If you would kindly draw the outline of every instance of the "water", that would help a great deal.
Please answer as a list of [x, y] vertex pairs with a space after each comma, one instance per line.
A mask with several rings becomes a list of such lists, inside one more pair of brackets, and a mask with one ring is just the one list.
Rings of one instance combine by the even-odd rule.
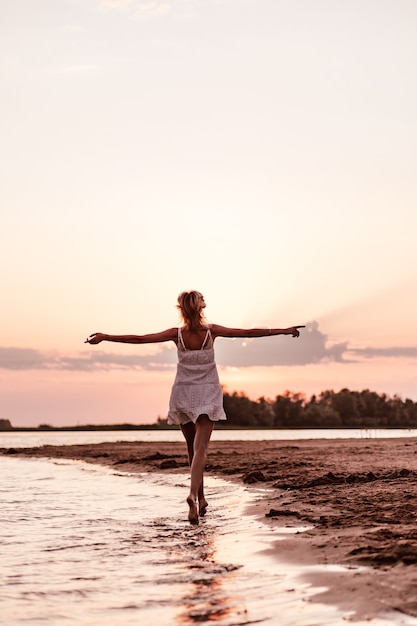
[[[301, 529], [282, 529], [264, 524], [255, 516], [247, 514], [247, 506], [262, 495], [258, 490], [207, 476], [208, 514], [196, 528], [188, 523], [185, 503], [188, 481], [187, 475], [122, 474], [108, 468], [72, 461], [0, 457], [0, 572], [0, 624], [6, 626], [163, 626], [200, 624], [226, 626], [252, 624], [290, 626], [340, 626], [348, 616], [336, 608], [315, 603], [312, 598], [319, 590], [299, 581], [300, 568], [281, 564], [270, 552], [271, 543]], [[372, 620], [374, 626], [417, 624], [414, 618], [396, 615]], [[370, 623], [355, 621], [358, 626]]]
[[[163, 431], [159, 430], [139, 431], [54, 431], [0, 432], [0, 447], [30, 447], [46, 445], [67, 445], [122, 441], [167, 442], [184, 441], [179, 429]], [[214, 429], [212, 437], [212, 441], [233, 441], [242, 440], [247, 441], [315, 439], [381, 438], [417, 437], [417, 431], [413, 429], [316, 429], [294, 430], [230, 430]]]

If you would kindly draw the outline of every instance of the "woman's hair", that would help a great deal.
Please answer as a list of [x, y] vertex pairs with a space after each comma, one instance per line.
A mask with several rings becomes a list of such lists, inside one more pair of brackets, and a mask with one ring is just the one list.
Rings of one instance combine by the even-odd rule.
[[177, 307], [179, 310], [183, 320], [188, 329], [195, 330], [206, 324], [206, 320], [201, 305], [202, 294], [200, 292], [192, 290], [194, 291], [186, 291], [181, 293], [178, 297], [178, 303]]

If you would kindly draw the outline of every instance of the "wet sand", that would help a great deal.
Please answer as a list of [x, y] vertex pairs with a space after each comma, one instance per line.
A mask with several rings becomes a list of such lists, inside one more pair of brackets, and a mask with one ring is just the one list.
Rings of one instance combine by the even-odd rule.
[[[317, 601], [336, 605], [352, 613], [351, 619], [368, 619], [394, 610], [400, 615], [417, 616], [417, 439], [315, 440], [243, 442], [211, 442], [206, 472], [266, 489], [253, 510], [269, 525], [310, 528], [270, 546], [280, 560], [305, 567], [305, 578], [316, 587], [322, 586], [328, 589], [315, 597]], [[9, 449], [0, 450], [2, 454], [75, 459], [102, 464], [131, 472], [170, 472], [189, 471], [184, 443], [118, 442], [101, 444]], [[344, 566], [325, 570], [314, 565]]]

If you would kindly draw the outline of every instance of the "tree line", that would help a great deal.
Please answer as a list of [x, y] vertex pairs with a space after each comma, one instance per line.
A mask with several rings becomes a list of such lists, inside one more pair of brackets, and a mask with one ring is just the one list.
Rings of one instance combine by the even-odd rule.
[[260, 398], [256, 400], [252, 400], [242, 392], [224, 393], [224, 408], [228, 419], [223, 427], [276, 428], [290, 429], [301, 428], [417, 428], [417, 403], [409, 399], [402, 400], [397, 394], [392, 397], [369, 390], [353, 391], [345, 388], [339, 391], [327, 390], [308, 399], [304, 394], [287, 391], [282, 395], [278, 395], [273, 399]]
[[[308, 399], [304, 394], [287, 391], [273, 399], [259, 398], [253, 401], [243, 392], [224, 393], [223, 400], [227, 421], [218, 423], [219, 428], [268, 428], [272, 429], [357, 428], [417, 428], [417, 403], [409, 399], [402, 400], [397, 394], [392, 397], [369, 390], [353, 391], [345, 388], [339, 391], [327, 390], [317, 395], [313, 395]], [[71, 427], [53, 427], [47, 424], [41, 424], [37, 429], [46, 430], [128, 430], [162, 428], [169, 428], [166, 418], [158, 417], [156, 423], [149, 425], [117, 424], [100, 426], [94, 425]], [[0, 431], [15, 430], [34, 430], [34, 428], [14, 428], [9, 419], [0, 419]]]

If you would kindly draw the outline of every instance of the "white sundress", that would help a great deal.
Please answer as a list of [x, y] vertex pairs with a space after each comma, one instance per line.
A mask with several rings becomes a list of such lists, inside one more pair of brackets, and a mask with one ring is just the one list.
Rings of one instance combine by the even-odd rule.
[[186, 349], [180, 328], [178, 328], [178, 360], [176, 377], [172, 388], [169, 405], [168, 424], [183, 424], [191, 421], [195, 423], [200, 415], [205, 414], [213, 421], [225, 420], [226, 416], [223, 407], [223, 394], [219, 379], [215, 360], [213, 342], [210, 329], [208, 329], [202, 345], [200, 349]]

